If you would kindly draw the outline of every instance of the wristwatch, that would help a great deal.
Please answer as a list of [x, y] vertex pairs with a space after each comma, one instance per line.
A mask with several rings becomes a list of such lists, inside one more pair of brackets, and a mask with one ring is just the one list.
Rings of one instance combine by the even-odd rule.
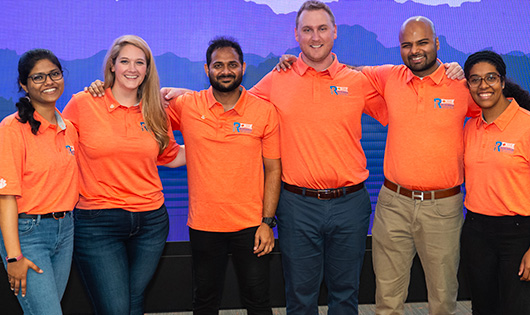
[[268, 225], [271, 228], [275, 227], [277, 224], [276, 218], [274, 217], [263, 217], [262, 219], [262, 223], [264, 223]]
[[6, 257], [7, 264], [8, 263], [16, 262], [22, 259], [23, 257], [23, 256], [21, 253], [19, 256], [10, 258], [8, 257]]

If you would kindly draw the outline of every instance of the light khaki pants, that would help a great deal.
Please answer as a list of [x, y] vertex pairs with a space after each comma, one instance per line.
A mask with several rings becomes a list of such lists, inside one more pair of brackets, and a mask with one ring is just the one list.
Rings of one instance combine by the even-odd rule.
[[458, 289], [457, 274], [459, 261], [460, 235], [463, 222], [463, 198], [462, 193], [450, 197], [434, 200], [414, 200], [399, 194], [383, 186], [380, 192], [375, 213], [374, 225], [372, 230], [373, 250], [373, 264], [376, 277], [376, 315], [404, 314], [404, 303], [407, 298], [411, 267], [414, 256], [418, 252], [425, 274], [428, 294], [429, 314], [434, 315], [444, 315], [455, 314]]

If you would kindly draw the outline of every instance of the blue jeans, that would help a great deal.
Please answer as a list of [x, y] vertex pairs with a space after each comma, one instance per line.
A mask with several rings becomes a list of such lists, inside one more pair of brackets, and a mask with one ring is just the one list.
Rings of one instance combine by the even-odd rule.
[[316, 198], [298, 195], [282, 189], [277, 211], [278, 227], [278, 237], [280, 246], [285, 283], [287, 310], [287, 314], [318, 314], [318, 300], [320, 285], [324, 277], [328, 291], [328, 314], [332, 315], [341, 314], [358, 314], [358, 302], [359, 280], [362, 267], [371, 208], [368, 191], [364, 188], [356, 192], [338, 198], [327, 200], [320, 200]]
[[74, 213], [75, 221], [75, 248], [74, 259], [79, 269], [82, 280], [86, 287], [96, 314], [143, 314], [144, 292], [155, 271], [164, 248], [169, 230], [169, 220], [166, 207], [162, 205], [158, 210], [139, 212], [131, 212], [121, 209], [111, 209], [89, 210], [75, 209]]
[[[41, 275], [29, 268], [27, 274], [27, 288], [25, 297], [18, 293], [17, 298], [25, 314], [63, 314], [60, 302], [65, 290], [70, 272], [73, 248], [74, 228], [72, 212], [66, 214], [64, 218], [57, 220], [53, 218], [18, 219], [19, 238], [22, 254], [44, 271]], [[0, 254], [5, 267], [6, 251], [3, 238], [0, 232]]]
[[209, 232], [189, 229], [190, 242], [192, 251], [193, 269], [193, 314], [198, 315], [218, 314], [221, 301], [228, 258], [228, 254], [231, 253], [238, 278], [242, 303], [249, 315], [255, 315], [272, 314], [269, 288], [270, 284], [269, 271], [270, 254], [260, 257], [253, 253], [254, 239], [257, 227], [254, 227], [235, 232]]

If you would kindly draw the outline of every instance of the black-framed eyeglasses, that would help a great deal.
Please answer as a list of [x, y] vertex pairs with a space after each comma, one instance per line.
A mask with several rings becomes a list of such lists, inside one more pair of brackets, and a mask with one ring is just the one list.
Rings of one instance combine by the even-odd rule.
[[476, 75], [471, 75], [468, 79], [467, 81], [470, 87], [479, 87], [483, 79], [489, 86], [493, 86], [500, 82], [502, 76], [500, 74], [496, 73], [488, 73], [483, 77]]
[[63, 72], [60, 70], [54, 70], [47, 74], [43, 73], [37, 73], [32, 75], [27, 78], [29, 78], [36, 84], [41, 84], [45, 82], [47, 77], [49, 76], [52, 81], [58, 81], [62, 79], [63, 77]]

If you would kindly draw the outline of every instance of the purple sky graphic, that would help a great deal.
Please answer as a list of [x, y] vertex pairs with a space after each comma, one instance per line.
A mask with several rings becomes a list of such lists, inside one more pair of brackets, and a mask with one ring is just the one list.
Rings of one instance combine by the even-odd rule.
[[[2, 26], [0, 30], [0, 49], [11, 49], [20, 54], [29, 49], [37, 47], [49, 48], [61, 58], [69, 60], [86, 58], [108, 48], [115, 38], [124, 34], [138, 34], [150, 44], [155, 56], [170, 52], [193, 61], [204, 60], [204, 52], [209, 40], [216, 35], [231, 35], [238, 39], [246, 52], [266, 57], [269, 53], [280, 54], [297, 45], [294, 39], [294, 25], [295, 13], [275, 14], [268, 6], [242, 0], [209, 1], [205, 0], [184, 1], [164, 0], [29, 0], [23, 1], [10, 0], [2, 2]], [[425, 15], [434, 21], [438, 34], [446, 37], [449, 45], [465, 53], [469, 53], [485, 48], [492, 48], [500, 53], [519, 52], [530, 55], [530, 1], [512, 0], [485, 0], [473, 3], [463, 3], [459, 8], [446, 5], [430, 6], [409, 1], [401, 5], [392, 0], [363, 1], [359, 0], [341, 0], [329, 4], [336, 16], [337, 24], [359, 25], [376, 34], [378, 41], [387, 47], [398, 47], [397, 34], [401, 23], [407, 18], [414, 15]]]

